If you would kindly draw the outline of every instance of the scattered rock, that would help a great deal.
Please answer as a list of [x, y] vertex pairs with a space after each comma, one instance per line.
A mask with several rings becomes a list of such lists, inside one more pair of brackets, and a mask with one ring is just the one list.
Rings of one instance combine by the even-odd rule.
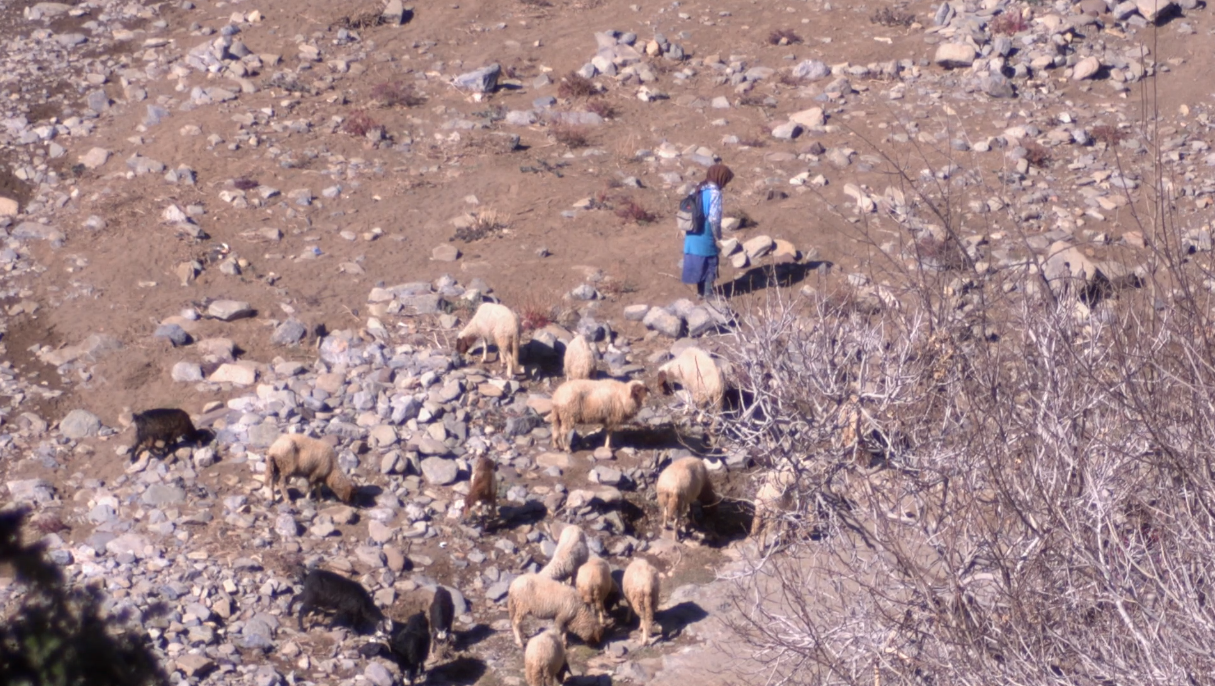
[[454, 85], [462, 90], [484, 93], [492, 92], [497, 86], [497, 82], [501, 72], [500, 64], [495, 63], [484, 67], [455, 77]]
[[934, 58], [935, 63], [947, 69], [962, 68], [971, 66], [978, 55], [972, 46], [962, 43], [944, 43], [938, 46]]
[[59, 428], [61, 433], [68, 438], [74, 440], [89, 437], [96, 436], [101, 427], [101, 422], [94, 414], [82, 409], [75, 409], [68, 413], [60, 422]]
[[253, 316], [257, 313], [248, 302], [232, 300], [218, 300], [213, 302], [208, 306], [207, 315], [211, 317], [225, 322]]

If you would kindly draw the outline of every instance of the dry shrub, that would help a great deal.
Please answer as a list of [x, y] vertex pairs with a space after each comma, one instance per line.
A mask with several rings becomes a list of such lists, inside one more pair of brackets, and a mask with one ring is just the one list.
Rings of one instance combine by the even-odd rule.
[[637, 224], [648, 224], [657, 220], [658, 216], [647, 210], [631, 198], [624, 198], [617, 206], [615, 210], [615, 214], [627, 222], [631, 222]]
[[634, 293], [639, 290], [638, 286], [632, 281], [628, 279], [622, 279], [610, 277], [606, 277], [596, 284], [597, 290], [607, 298], [617, 298], [623, 295]]
[[598, 98], [588, 101], [585, 107], [587, 111], [598, 115], [604, 119], [610, 119], [615, 117], [617, 112], [613, 105], [601, 98]]
[[735, 209], [725, 212], [723, 216], [727, 218], [736, 218], [739, 222], [738, 229], [741, 230], [758, 226], [758, 222], [749, 215], [745, 210], [739, 209]]
[[768, 43], [772, 45], [786, 45], [799, 44], [803, 43], [803, 39], [791, 29], [775, 29], [768, 35]]
[[550, 128], [554, 140], [572, 149], [584, 148], [590, 145], [590, 140], [586, 127], [568, 124], [556, 124]]
[[502, 214], [494, 210], [486, 209], [472, 213], [472, 218], [468, 225], [458, 227], [451, 240], [469, 243], [497, 235], [510, 224]]
[[[723, 420], [724, 450], [744, 450], [766, 468], [791, 466], [799, 476], [778, 555], [749, 557], [751, 567], [735, 576], [734, 613], [723, 613], [771, 681], [798, 685], [881, 684], [1004, 685], [1208, 684], [1215, 668], [1209, 561], [1215, 557], [1215, 477], [1209, 455], [1215, 436], [1214, 322], [1203, 268], [1160, 251], [1152, 289], [1119, 291], [1093, 317], [1061, 283], [1025, 274], [1008, 293], [1001, 282], [976, 282], [972, 296], [958, 299], [955, 275], [910, 286], [899, 307], [851, 308], [818, 295], [793, 302], [775, 292], [742, 316], [729, 355], [746, 406]], [[1156, 295], [1168, 283], [1172, 298]]]
[[246, 191], [256, 189], [260, 185], [258, 181], [245, 177], [239, 177], [233, 180], [233, 186], [238, 189]]
[[369, 132], [380, 126], [380, 124], [367, 114], [366, 111], [360, 109], [351, 113], [342, 124], [342, 130], [351, 135], [358, 137], [364, 137]]
[[371, 92], [371, 97], [380, 107], [414, 107], [425, 103], [426, 98], [416, 90], [413, 85], [402, 82], [385, 82], [375, 85]]
[[753, 148], [761, 148], [767, 146], [767, 142], [762, 136], [752, 136], [754, 137], [740, 138], [738, 142], [738, 146]]
[[538, 330], [555, 322], [557, 318], [559, 307], [555, 304], [553, 298], [534, 292], [530, 292], [521, 299], [516, 311], [519, 317], [522, 329], [529, 332]]
[[875, 12], [870, 18], [871, 23], [877, 24], [888, 27], [900, 27], [905, 28], [910, 26], [915, 20], [914, 14], [904, 12], [887, 7], [883, 7]]
[[574, 72], [571, 72], [564, 77], [558, 87], [558, 96], [562, 98], [586, 98], [595, 95], [598, 91], [594, 83], [590, 80]]
[[1094, 127], [1091, 132], [1092, 137], [1098, 142], [1102, 142], [1109, 146], [1113, 146], [1119, 144], [1125, 137], [1125, 133], [1120, 129], [1115, 126], [1103, 124]]
[[1026, 158], [1030, 165], [1041, 168], [1047, 167], [1053, 159], [1050, 150], [1038, 142], [1030, 140], [1026, 140], [1021, 144], [1026, 150]]
[[547, 0], [519, 0], [520, 3], [528, 7], [540, 9], [549, 8], [553, 7], [552, 3]]
[[960, 270], [966, 267], [969, 262], [964, 250], [955, 240], [949, 239], [943, 240], [929, 235], [923, 237], [916, 241], [913, 247], [913, 255], [924, 268], [940, 271]]
[[1029, 28], [1029, 24], [1023, 17], [1019, 11], [1014, 10], [1004, 12], [992, 20], [989, 26], [991, 33], [998, 35], [1006, 35], [1011, 36], [1026, 30]]

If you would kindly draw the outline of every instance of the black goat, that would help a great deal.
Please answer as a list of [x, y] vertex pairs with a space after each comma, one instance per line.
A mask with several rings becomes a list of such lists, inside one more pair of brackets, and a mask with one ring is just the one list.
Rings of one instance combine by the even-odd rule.
[[403, 673], [409, 677], [409, 685], [413, 686], [418, 676], [425, 673], [425, 665], [430, 649], [430, 629], [425, 615], [419, 612], [409, 617], [404, 627], [394, 627], [389, 644], [390, 650], [397, 661]]
[[440, 585], [436, 589], [429, 611], [430, 628], [432, 642], [436, 645], [449, 643], [451, 639], [451, 632], [454, 615], [454, 605], [451, 593], [448, 589]]
[[304, 580], [302, 593], [292, 599], [287, 608], [288, 613], [297, 600], [302, 600], [296, 624], [302, 632], [304, 616], [314, 610], [318, 610], [335, 613], [334, 622], [342, 621], [361, 633], [370, 628], [374, 630], [385, 618], [367, 591], [358, 582], [325, 570], [314, 569], [308, 572]]
[[131, 448], [132, 459], [137, 458], [141, 449], [146, 445], [153, 451], [157, 441], [163, 442], [164, 446], [162, 456], [180, 439], [192, 442], [198, 441], [202, 433], [195, 429], [189, 416], [185, 411], [175, 408], [156, 408], [132, 415], [136, 431], [135, 441]]

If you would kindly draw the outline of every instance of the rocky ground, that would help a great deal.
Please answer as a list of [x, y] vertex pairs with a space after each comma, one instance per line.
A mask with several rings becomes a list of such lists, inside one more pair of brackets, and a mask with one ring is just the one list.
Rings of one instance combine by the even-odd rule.
[[[594, 436], [572, 457], [548, 451], [547, 398], [559, 378], [561, 341], [580, 331], [599, 344], [604, 373], [640, 376], [690, 342], [718, 350], [734, 316], [773, 292], [773, 274], [794, 292], [843, 291], [883, 308], [898, 298], [900, 272], [949, 274], [951, 294], [1034, 287], [1037, 270], [1128, 286], [1146, 266], [1156, 188], [1171, 198], [1173, 238], [1202, 261], [1210, 250], [1211, 152], [1209, 13], [1196, 1], [909, 3], [897, 7], [823, 2], [638, 5], [596, 0], [449, 3], [436, 7], [272, 1], [95, 2], [0, 2], [0, 197], [0, 332], [0, 476], [11, 501], [33, 503], [54, 557], [77, 583], [103, 583], [115, 609], [134, 608], [175, 680], [243, 683], [392, 681], [394, 669], [358, 653], [364, 641], [344, 630], [298, 633], [282, 613], [293, 592], [289, 565], [317, 561], [360, 578], [382, 606], [404, 614], [436, 582], [458, 590], [462, 656], [439, 664], [434, 683], [521, 682], [521, 656], [504, 630], [508, 580], [548, 558], [551, 520], [578, 522], [615, 567], [642, 553], [664, 570], [667, 642], [641, 649], [622, 627], [600, 651], [578, 647], [574, 662], [582, 678], [666, 683], [720, 658], [720, 586], [703, 586], [744, 550], [745, 513], [709, 522], [706, 541], [677, 546], [656, 537], [652, 484], [660, 464], [683, 451], [706, 452], [695, 424], [663, 398], [651, 403], [612, 453]], [[732, 165], [723, 274], [729, 307], [696, 306], [679, 283], [674, 206], [714, 160]], [[301, 501], [269, 507], [260, 486], [266, 445], [291, 424], [337, 441], [343, 468], [364, 486], [359, 507]], [[504, 381], [498, 367], [454, 359], [450, 339], [484, 297], [510, 304], [529, 324], [526, 376]], [[130, 412], [161, 406], [185, 407], [216, 439], [163, 461], [128, 456]], [[462, 525], [457, 516], [471, 458], [484, 453], [501, 465], [505, 524], [491, 532]], [[747, 456], [726, 446], [714, 450], [723, 492], [744, 499], [750, 491]], [[10, 603], [19, 589], [0, 575], [0, 597]]]

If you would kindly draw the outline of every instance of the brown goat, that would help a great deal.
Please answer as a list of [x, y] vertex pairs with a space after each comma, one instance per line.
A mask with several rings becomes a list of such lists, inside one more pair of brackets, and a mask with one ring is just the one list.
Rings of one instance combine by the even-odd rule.
[[475, 461], [469, 491], [465, 498], [461, 518], [466, 518], [474, 506], [483, 505], [489, 512], [490, 517], [496, 516], [496, 509], [497, 487], [495, 475], [497, 467], [495, 463], [487, 457], [481, 456]]

